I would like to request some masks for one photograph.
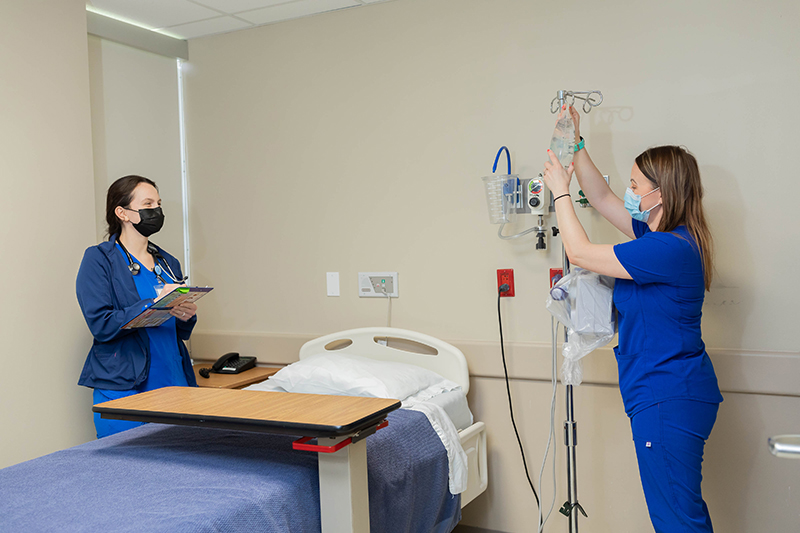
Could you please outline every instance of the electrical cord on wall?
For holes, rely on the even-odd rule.
[[[391,294],[387,292],[385,286],[381,286],[383,294],[389,299],[388,311],[387,326],[387,327],[391,327],[392,313],[392,298]]]
[[[509,410],[512,424],[516,437],[518,443],[527,480],[536,500],[538,507],[541,507],[538,495],[530,477],[525,456],[524,450],[514,418],[512,401],[506,361],[504,351],[504,345],[502,323],[500,301],[501,294],[509,290],[509,285],[503,283],[498,290],[498,301],[497,305],[502,359],[508,398]]]
[[[383,293],[389,300],[388,308],[387,327],[391,328],[392,310],[392,298],[390,294],[386,290],[385,286],[380,286]],[[385,337],[382,343],[383,345],[388,346],[389,342],[389,337]],[[382,341],[377,341],[380,343]]]

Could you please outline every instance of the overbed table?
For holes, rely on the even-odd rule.
[[[382,426],[388,413],[400,407],[401,401],[389,399],[187,387],[166,387],[95,405],[92,409],[104,418],[170,424],[211,427],[224,429],[296,435],[305,437],[295,442],[295,449],[317,451],[319,459],[320,505],[322,533],[369,533],[369,513],[367,479],[366,438]],[[317,438],[318,445],[304,444],[311,438]]]

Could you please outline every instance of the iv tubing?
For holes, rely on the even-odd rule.
[[[543,510],[541,504],[539,507],[539,513],[538,532],[542,533],[545,525],[551,514],[554,507],[556,494],[556,447],[553,441],[555,436],[555,410],[557,383],[556,365],[557,365],[557,339],[558,322],[557,324],[551,316],[552,369],[552,392],[550,410],[550,424],[547,444],[539,475],[538,484],[539,494],[542,494],[542,477],[551,445],[553,444],[552,470],[553,480],[553,494],[550,507],[546,516],[543,517]]]

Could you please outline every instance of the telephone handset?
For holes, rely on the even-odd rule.
[[[256,362],[256,357],[240,357],[239,353],[233,352],[224,355],[215,362],[210,369],[206,368],[200,369],[199,374],[205,378],[209,378],[210,373],[233,374],[237,374],[254,367]]]

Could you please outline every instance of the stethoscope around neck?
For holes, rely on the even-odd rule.
[[[155,265],[153,271],[159,281],[163,284],[167,284],[161,274],[168,274],[172,279],[174,283],[181,283],[187,279],[187,277],[180,278],[175,275],[168,263],[157,247],[148,241],[147,248],[147,252],[153,256]],[[116,242],[120,245],[128,260],[128,267],[131,274],[135,276],[139,274],[141,268],[140,264],[136,262],[121,241],[117,238]],[[165,272],[159,264],[159,259],[167,269]]]

